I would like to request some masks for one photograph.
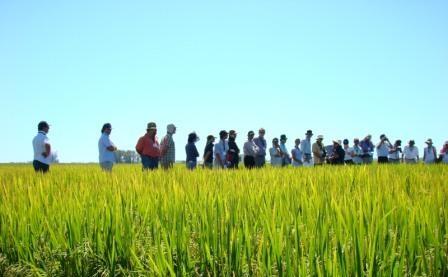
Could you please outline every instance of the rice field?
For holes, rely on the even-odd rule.
[[[379,166],[300,168],[224,171],[197,170],[189,173],[182,165],[168,172],[160,171],[143,173],[138,165],[118,165],[111,174],[101,172],[98,165],[53,165],[50,174],[44,176],[35,174],[30,165],[1,165],[0,170],[0,276],[273,276],[448,276],[448,166],[396,165]]]

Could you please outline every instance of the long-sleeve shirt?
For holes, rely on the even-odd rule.
[[[363,154],[366,154],[372,156],[374,151],[374,147],[373,143],[369,140],[363,140],[360,142],[360,146],[363,152]]]
[[[307,139],[305,139],[301,141],[300,148],[302,152],[303,155],[310,155],[312,154],[311,141]]]
[[[160,157],[160,147],[156,137],[155,136],[153,140],[147,133],[138,140],[136,147],[136,150],[140,155],[147,156],[155,158]]]
[[[266,156],[267,143],[265,139],[260,137],[254,138],[254,142],[257,146],[259,149],[257,153],[258,156]]]
[[[199,154],[194,142],[190,142],[186,145],[185,149],[186,151],[186,160],[187,162],[194,161],[192,162],[197,162],[197,157],[199,157]]]
[[[250,156],[254,157],[257,156],[259,151],[259,147],[257,146],[253,140],[251,141],[246,141],[243,147],[243,152],[245,156]]]

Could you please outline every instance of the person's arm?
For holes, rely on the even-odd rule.
[[[144,139],[142,136],[138,141],[135,148],[138,154],[141,155],[142,155],[143,151],[143,147]]]
[[[427,160],[426,159],[426,152],[424,148],[424,150],[423,161]]]
[[[51,145],[49,143],[45,143],[45,150],[42,154],[43,157],[46,158],[49,156],[50,156],[51,150]]]
[[[219,150],[219,146],[218,148],[216,144],[215,146],[215,160],[218,161],[219,165],[222,167],[224,167],[224,162],[221,158],[220,154],[218,150]]]

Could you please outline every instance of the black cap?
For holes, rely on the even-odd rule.
[[[38,130],[40,131],[44,129],[45,128],[49,128],[49,124],[45,121],[40,121],[38,124]]]
[[[249,131],[248,134],[248,136],[250,136],[253,135],[251,136],[255,135],[254,131]]]
[[[344,139],[343,142],[343,144],[349,144],[349,140],[348,139]]]
[[[274,142],[278,142],[279,141],[278,138],[275,138],[271,141]]]
[[[215,137],[212,135],[208,135],[207,137],[207,141],[209,141],[216,138],[217,137]]]
[[[223,130],[219,132],[219,134],[220,138],[221,138],[227,135],[229,133],[227,131]]]
[[[112,127],[110,123],[105,123],[102,128],[101,130],[102,134],[106,129],[112,129]]]
[[[280,136],[280,140],[287,140],[287,138],[285,134],[283,134]]]

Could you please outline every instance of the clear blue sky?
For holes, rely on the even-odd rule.
[[[159,138],[164,134],[168,123],[175,123],[179,127],[175,139],[178,159],[183,159],[187,134],[194,130],[202,137],[197,147],[202,154],[206,135],[218,133],[222,129],[234,129],[239,132],[238,143],[242,146],[248,131],[266,127],[268,140],[283,133],[289,137],[288,148],[292,147],[294,137],[303,138],[307,128],[324,135],[326,140],[361,137],[371,132],[375,143],[381,133],[386,133],[391,139],[414,140],[423,149],[426,138],[431,137],[438,149],[448,139],[446,114],[448,109],[448,2],[443,0],[320,1],[232,1],[46,1],[0,1],[0,117],[3,121],[2,148],[0,162],[32,161],[32,141],[39,120],[46,120],[52,125],[49,137],[62,162],[89,162],[98,160],[97,144],[102,123],[109,122],[113,125],[112,139],[120,149],[133,149],[139,136],[144,135],[147,122],[154,121],[159,125]]]

